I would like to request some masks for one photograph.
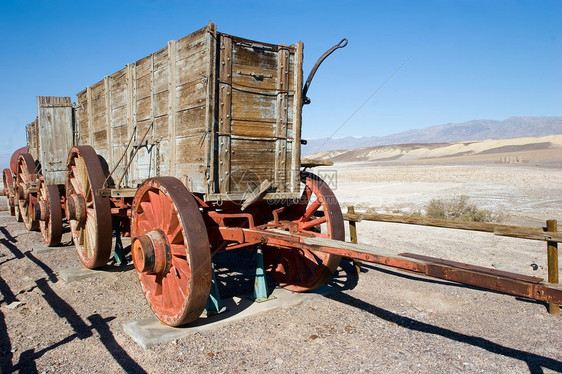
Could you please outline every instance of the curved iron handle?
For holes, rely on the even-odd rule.
[[[310,104],[311,101],[306,95],[312,80],[317,70],[323,61],[331,54],[337,49],[345,47],[348,43],[348,39],[344,38],[337,44],[324,53],[317,61],[310,72],[302,91],[302,96],[303,100],[302,105]]]

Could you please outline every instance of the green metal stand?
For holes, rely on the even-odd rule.
[[[207,315],[212,315],[219,314],[227,310],[222,304],[220,294],[217,282],[215,276],[215,270],[214,263],[212,263],[212,280],[211,289],[208,301],[206,307],[206,311]]]
[[[267,284],[265,275],[263,257],[262,247],[258,245],[256,253],[256,272],[255,276],[254,289],[253,300],[257,302],[263,302],[277,298],[274,296],[268,296]]]

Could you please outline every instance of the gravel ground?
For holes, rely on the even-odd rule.
[[[514,373],[539,373],[562,372],[562,317],[549,315],[544,304],[366,264],[358,278],[349,262],[344,262],[330,284],[334,292],[294,307],[274,311],[146,350],[142,349],[123,332],[123,323],[152,316],[130,267],[110,267],[106,274],[71,283],[59,279],[59,271],[64,268],[81,266],[73,248],[69,245],[52,252],[35,254],[31,246],[40,242],[40,233],[36,232],[15,236],[25,228],[5,211],[0,211],[0,368],[2,373],[19,372],[95,373],[120,372],[263,372],[313,373],[317,372]],[[546,243],[496,237],[491,234],[383,223],[361,222],[358,228],[360,241],[399,251],[405,250],[512,270],[535,276],[544,276]],[[249,294],[252,290],[251,253],[241,252],[217,257],[222,296]],[[541,265],[537,271],[531,269],[532,262]],[[2,196],[0,208],[5,207],[5,200]],[[67,232],[63,239],[70,240]]]

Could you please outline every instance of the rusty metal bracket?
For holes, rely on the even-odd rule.
[[[271,74],[267,75],[259,74],[253,73],[255,72],[246,73],[239,70],[238,69],[237,73],[242,76],[249,76],[259,81],[263,81],[265,78],[272,79],[273,77]]]
[[[120,188],[121,184],[121,183],[127,172],[133,160],[140,148],[138,147],[134,149],[133,154],[130,158],[124,170],[125,170],[116,184],[116,188]],[[141,143],[144,142],[144,141],[150,130],[154,126],[154,122],[152,122],[150,126],[148,126],[143,136],[140,141]]]
[[[324,53],[317,61],[310,72],[302,91],[302,95],[303,101],[302,105],[310,104],[311,100],[306,95],[309,88],[312,80],[316,72],[323,61],[331,54],[337,49],[345,47],[348,43],[348,39],[344,38],[337,44]]]
[[[262,44],[257,43],[245,42],[237,42],[236,45],[244,47],[251,48],[256,50],[269,51],[274,51],[274,48],[271,46],[266,46]]]

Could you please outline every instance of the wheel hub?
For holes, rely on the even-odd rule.
[[[138,272],[162,274],[166,274],[170,268],[171,264],[171,251],[170,246],[164,233],[160,230],[153,230],[146,234],[136,238],[135,239],[132,244],[132,255],[135,268]]]
[[[71,195],[67,202],[68,215],[70,220],[76,220],[83,223],[86,219],[86,203],[84,197],[80,194],[74,194],[76,195]]]
[[[25,200],[25,193],[24,188],[20,185],[18,186],[17,187],[17,194],[18,200]]]
[[[37,221],[41,221],[45,222],[49,220],[50,213],[48,205],[43,201],[39,201],[34,204],[34,220]]]

